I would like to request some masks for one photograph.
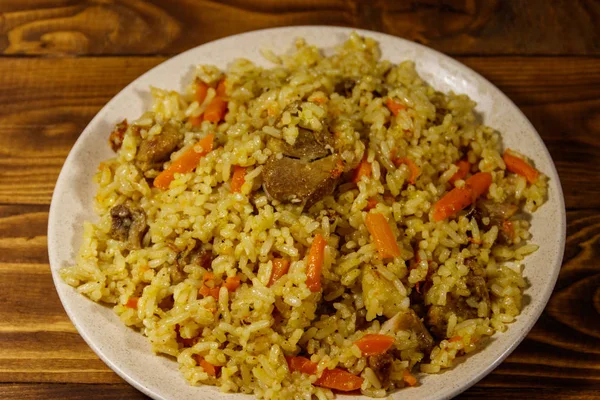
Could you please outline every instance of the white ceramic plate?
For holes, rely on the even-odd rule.
[[[278,53],[290,51],[296,38],[301,37],[327,51],[347,40],[352,28],[315,27],[288,27],[251,32],[218,40],[187,51],[163,63],[135,80],[111,100],[86,127],[68,156],[56,185],[50,210],[48,236],[49,255],[54,282],[66,312],[83,338],[105,363],[133,386],[155,399],[204,399],[215,400],[252,398],[248,396],[223,394],[213,387],[191,387],[178,372],[176,362],[153,354],[146,338],[123,325],[111,309],[92,302],[64,283],[57,273],[60,268],[73,264],[81,241],[84,220],[96,220],[91,203],[97,189],[92,179],[100,162],[114,155],[107,142],[108,134],[114,125],[125,118],[136,119],[149,105],[149,85],[181,91],[191,77],[194,65],[208,63],[224,69],[234,58],[243,57],[265,66],[270,65],[259,53],[264,47]],[[436,89],[466,94],[477,102],[477,109],[486,124],[503,133],[504,145],[521,151],[533,159],[537,167],[549,177],[549,201],[534,214],[532,224],[533,243],[540,244],[540,249],[526,259],[525,275],[530,282],[523,312],[504,334],[496,334],[488,346],[443,374],[425,376],[418,387],[403,389],[392,398],[446,399],[464,391],[494,369],[524,338],[543,310],[553,289],[562,261],[565,236],[565,207],[559,179],[548,151],[532,125],[515,105],[493,85],[475,72],[447,56],[412,42],[384,34],[358,30],[359,34],[373,38],[379,42],[384,57],[395,63],[408,59],[415,61],[418,73]],[[338,396],[342,398],[360,398],[353,396]]]

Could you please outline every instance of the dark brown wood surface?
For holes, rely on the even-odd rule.
[[[492,373],[459,397],[477,399],[600,399],[600,28],[600,2],[596,0],[529,1],[431,0],[412,1],[374,0],[29,0],[0,0],[0,399],[141,399],[146,397],[121,380],[84,343],[65,314],[53,286],[48,264],[46,231],[49,206],[55,181],[69,150],[87,123],[112,96],[142,73],[175,54],[208,41],[241,32],[274,26],[328,24],[377,30],[420,42],[457,58],[492,81],[520,107],[540,133],[554,158],[565,194],[568,225],[565,259],[557,285],[545,312],[522,344]]]

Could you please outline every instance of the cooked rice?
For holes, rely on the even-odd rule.
[[[83,241],[75,266],[61,270],[62,278],[91,300],[112,306],[123,322],[147,337],[156,353],[176,358],[182,375],[192,384],[218,385],[223,392],[253,393],[260,398],[332,399],[333,391],[313,384],[317,377],[290,371],[284,356],[302,354],[318,364],[318,376],[326,369],[340,368],[363,378],[361,393],[378,398],[405,386],[405,372],[437,373],[453,366],[454,358],[474,351],[492,334],[503,331],[519,315],[527,282],[521,272],[524,257],[538,249],[530,240],[527,212],[533,212],[547,197],[547,178],[541,174],[535,185],[505,170],[500,133],[478,123],[472,110],[476,104],[465,95],[440,93],[420,79],[411,60],[395,65],[381,59],[376,41],[353,34],[333,56],[326,57],[315,47],[298,40],[293,55],[277,55],[265,50],[264,55],[278,66],[268,70],[243,59],[234,61],[227,72],[228,114],[218,126],[206,121],[194,128],[187,119],[201,114],[216,94],[212,87],[201,105],[194,99],[193,84],[183,93],[153,88],[154,104],[141,118],[129,125],[116,157],[102,163],[95,178],[99,188],[95,201],[98,223],[85,223]],[[366,154],[373,173],[356,184],[342,182],[334,193],[309,208],[271,200],[261,188],[263,166],[273,152],[267,144],[272,137],[294,143],[300,125],[317,131],[326,125],[344,145],[343,162],[352,166]],[[478,317],[467,318],[450,311],[443,334],[430,352],[423,352],[413,329],[385,330],[395,338],[389,383],[384,382],[353,343],[367,333],[379,333],[384,321],[413,307],[420,313],[432,306],[445,306],[454,297],[466,302]],[[500,244],[498,227],[486,216],[479,222],[468,209],[440,223],[431,218],[433,204],[453,186],[448,182],[457,170],[455,162],[466,157],[476,171],[490,172],[494,178],[486,198],[497,203],[517,205],[521,212],[511,218],[515,239],[509,244]],[[215,132],[218,146],[203,158],[194,172],[176,175],[168,190],[155,189],[150,182],[161,170],[142,171],[133,163],[142,140],[159,136],[169,121],[185,135],[181,147],[170,156],[172,161],[205,135]],[[111,208],[121,204],[142,209],[149,227],[138,249],[129,249],[126,242],[111,238]],[[367,202],[373,197],[382,198],[373,211],[385,214],[400,245],[401,256],[382,262],[365,224]],[[318,232],[327,240],[322,277],[322,292],[311,293],[306,283],[307,250]],[[217,298],[198,294],[208,268],[218,279],[239,276],[243,284],[232,293],[221,287]],[[490,299],[489,303],[474,295],[467,282],[474,272],[473,262],[482,269]],[[209,267],[182,261],[182,256],[200,243],[214,255]],[[409,184],[410,168],[392,164],[393,151],[418,163],[421,173],[414,184]],[[292,261],[288,273],[268,288],[275,255]],[[241,193],[230,192],[231,175],[235,165],[248,167]],[[223,72],[209,65],[197,68],[197,78],[210,84],[219,80]],[[399,99],[407,107],[393,117],[385,104],[387,97]],[[355,84],[347,97],[333,90],[342,79],[352,79]],[[290,103],[302,100],[302,113],[295,117],[285,110]],[[199,363],[199,357],[221,370],[213,377]],[[430,284],[419,301],[417,291],[426,279]],[[138,297],[137,308],[127,303]]]

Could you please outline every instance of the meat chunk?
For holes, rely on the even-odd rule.
[[[483,225],[483,218],[489,218],[489,226],[496,226],[499,228],[498,239],[498,243],[503,244],[512,244],[513,239],[503,228],[503,224],[516,214],[519,206],[512,204],[497,203],[491,200],[482,199],[478,201],[471,213],[479,225]]]
[[[293,146],[284,141],[279,140],[276,152],[280,152],[287,156],[301,159],[307,161],[312,161],[321,158],[323,158],[331,154],[330,150],[326,146],[331,141],[327,139],[323,133],[316,133],[307,129],[299,128],[297,137]]]
[[[181,265],[195,265],[200,266],[206,269],[210,268],[214,256],[211,250],[205,245],[201,242],[196,240],[194,245],[185,250],[181,252],[177,258],[177,263]]]
[[[447,334],[448,319],[453,312],[460,321],[479,317],[477,308],[471,307],[468,303],[466,297],[449,294],[445,306],[435,305],[430,306],[428,310],[426,322],[434,336],[439,339],[446,338]],[[474,259],[469,259],[464,262],[472,268],[466,278],[466,285],[470,292],[470,297],[474,298],[477,303],[483,301],[487,303],[487,314],[481,317],[489,316],[491,305],[488,288],[484,276],[484,272],[482,268],[477,265]]]
[[[392,368],[393,357],[386,353],[381,355],[369,356],[367,360],[368,366],[373,370],[380,382],[383,388],[387,388],[390,383],[390,377]]]
[[[304,203],[305,207],[310,207],[324,197],[333,193],[342,173],[341,161],[337,156],[333,155],[314,161],[310,162],[285,156],[280,158],[276,156],[271,156],[264,165],[263,174],[263,188],[269,197],[285,203]]]
[[[110,235],[113,239],[127,243],[127,248],[131,250],[141,248],[141,240],[147,228],[146,216],[143,210],[137,209],[131,209],[124,205],[118,205],[113,207],[110,212],[112,221],[111,226]]]
[[[125,118],[123,121],[117,124],[111,133],[109,137],[109,144],[115,153],[121,148],[123,142],[124,136],[128,128],[128,123]]]
[[[407,310],[409,311],[403,311],[396,314],[382,325],[381,332],[383,334],[393,332],[400,330],[409,330],[414,332],[418,343],[418,349],[425,354],[429,354],[434,345],[434,341],[426,326],[412,309]]]
[[[168,160],[171,153],[176,150],[183,140],[183,135],[176,127],[171,124],[167,124],[163,128],[162,132],[150,139],[141,140],[136,156],[135,165],[144,172],[150,169],[160,169],[162,163]]]
[[[347,98],[351,96],[354,88],[356,85],[356,80],[348,78],[344,78],[335,85],[334,89],[335,93],[336,93]]]

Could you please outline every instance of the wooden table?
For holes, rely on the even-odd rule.
[[[445,0],[398,1],[362,0],[88,0],[0,0],[0,281],[0,399],[146,398],[112,372],[84,343],[65,314],[53,286],[48,263],[46,234],[49,205],[55,182],[67,154],[83,128],[110,98],[142,73],[175,54],[214,39],[249,30],[283,25],[320,24],[351,26],[386,32],[426,44],[456,58],[491,80],[522,109],[544,139],[557,166],[565,194],[568,224],[567,246],[561,274],[549,305],[529,336],[503,364],[460,398],[600,399],[600,28],[600,2],[592,0],[562,1],[531,0],[511,1]]]

